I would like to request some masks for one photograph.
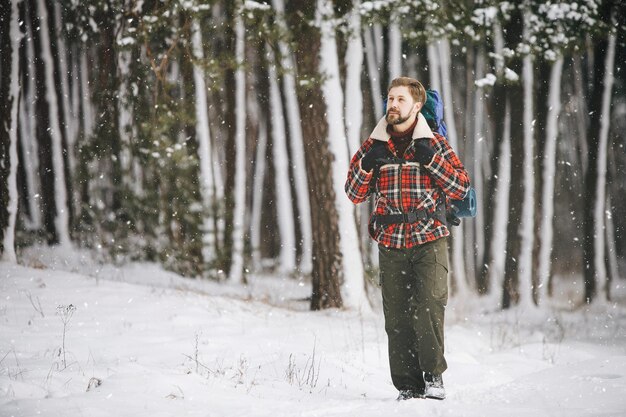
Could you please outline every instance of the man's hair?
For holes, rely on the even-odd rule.
[[[426,101],[426,91],[424,87],[418,80],[408,77],[398,77],[393,79],[389,87],[388,92],[395,87],[404,86],[408,87],[410,93],[415,102],[422,102],[422,106]]]

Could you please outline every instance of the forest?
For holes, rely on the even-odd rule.
[[[35,245],[88,248],[105,262],[152,261],[185,277],[245,285],[248,274],[262,271],[307,279],[311,286],[310,308],[314,310],[336,307],[358,308],[366,303],[377,274],[377,249],[366,232],[371,202],[354,207],[343,192],[349,160],[382,115],[389,80],[402,74],[416,78],[443,97],[449,141],[465,165],[477,194],[478,214],[452,229],[450,281],[453,297],[483,297],[492,307],[537,306],[553,295],[554,278],[576,281],[581,287],[579,304],[611,299],[611,287],[626,276],[626,73],[626,3],[618,0],[511,1],[421,0],[267,0],[0,0],[0,252],[4,261],[17,262],[22,250]]]

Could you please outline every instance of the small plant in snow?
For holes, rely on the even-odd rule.
[[[249,365],[247,359],[242,355],[239,360],[239,364],[234,376],[237,380],[237,384],[239,385],[244,383],[246,373],[249,367]]]
[[[177,385],[174,385],[174,387],[178,390],[178,394],[173,392],[166,396],[167,399],[174,399],[172,400],[181,399],[185,399],[185,397],[184,393],[181,388]]]
[[[293,354],[290,354],[289,361],[285,374],[286,380],[290,385],[296,385],[301,389],[305,387],[312,389],[317,387],[320,372],[321,362],[320,360],[316,359],[316,348],[314,344],[312,355],[307,358],[304,368],[300,369],[298,368]]]
[[[39,297],[36,297],[36,301],[34,300],[32,295],[30,291],[25,291],[25,293],[36,312],[43,318],[45,317],[43,311]]]
[[[102,384],[102,380],[98,378],[94,377],[93,377],[89,380],[87,389],[86,391],[88,392],[98,387]]]
[[[518,347],[522,343],[520,314],[519,310],[516,310],[503,321],[498,322],[497,319],[492,320],[490,330],[491,350],[497,351],[513,347]]]
[[[73,315],[77,308],[72,304],[67,305],[61,305],[57,307],[57,313],[60,317],[63,324],[62,345],[59,357],[62,352],[63,358],[63,367],[67,369],[66,354],[66,349],[65,344],[66,336],[68,325]]]
[[[562,343],[565,337],[565,328],[559,315],[547,319],[546,325],[547,327],[542,340],[542,353],[543,359],[549,361],[549,363],[554,364]]]
[[[18,378],[24,379],[23,376],[24,371],[21,367],[16,353],[14,347],[12,350],[7,352],[0,360],[0,375],[7,374],[10,380],[15,380],[16,382]],[[5,367],[3,364],[5,360],[12,352],[15,363],[17,369],[13,370],[7,366]]]
[[[195,333],[195,339],[194,356],[193,360],[194,360],[196,367],[196,373],[200,372],[199,371],[199,360],[198,362],[199,350],[198,346],[199,344],[199,333]]]

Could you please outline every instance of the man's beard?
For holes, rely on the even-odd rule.
[[[395,113],[392,115],[389,110],[388,110],[385,117],[388,124],[394,125],[398,125],[403,123],[406,121],[410,118],[410,114],[409,112],[406,116],[402,116],[399,112]]]

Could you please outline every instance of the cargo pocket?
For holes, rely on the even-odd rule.
[[[448,261],[447,238],[440,238],[435,243],[433,249],[435,257],[435,262],[436,262],[434,275],[432,282],[432,294],[434,298],[441,301],[445,304],[447,303],[448,295]]]

